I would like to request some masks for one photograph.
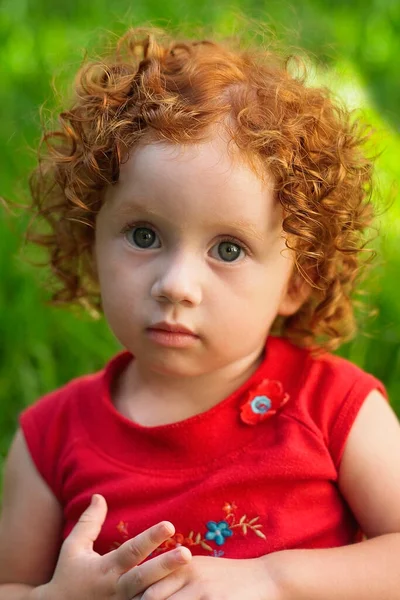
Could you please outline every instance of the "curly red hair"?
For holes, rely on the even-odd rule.
[[[243,50],[231,44],[206,41],[175,41],[163,32],[131,30],[120,39],[109,58],[84,64],[77,74],[73,106],[60,114],[58,128],[43,135],[39,165],[31,177],[32,210],[46,221],[50,231],[28,231],[28,239],[48,248],[50,265],[59,285],[51,298],[58,303],[79,302],[101,311],[101,300],[92,261],[95,219],[103,201],[104,189],[118,180],[120,166],[130,149],[150,137],[180,144],[198,142],[209,137],[212,126],[223,124],[231,139],[252,164],[273,176],[277,198],[284,210],[283,228],[287,245],[294,252],[296,271],[311,284],[311,294],[297,313],[276,323],[280,333],[300,344],[333,349],[354,333],[352,293],[362,263],[361,257],[365,247],[365,232],[372,219],[371,189],[372,161],[365,156],[364,146],[368,137],[362,124],[335,100],[327,89],[307,86],[304,77],[291,74],[290,61],[270,51],[257,48]]]

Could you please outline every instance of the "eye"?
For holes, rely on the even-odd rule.
[[[220,242],[213,247],[211,255],[215,258],[218,258],[225,262],[232,262],[236,261],[244,256],[244,250],[238,243],[228,240]]]
[[[137,226],[135,227],[129,227],[125,232],[125,236],[129,243],[141,249],[158,248],[161,246],[160,241],[157,235],[154,230],[149,227],[143,226]]]

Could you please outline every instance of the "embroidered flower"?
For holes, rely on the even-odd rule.
[[[166,540],[162,545],[162,547],[168,550],[180,546],[184,546],[189,547],[194,544],[193,538],[185,537],[180,533],[176,533],[174,536]]]
[[[254,425],[271,417],[289,400],[289,395],[283,391],[283,387],[280,381],[264,379],[255,389],[249,391],[244,402],[241,407],[241,419],[245,424]]]
[[[225,513],[230,514],[228,513],[233,513],[237,508],[236,504],[233,502],[225,502],[225,503],[222,509]]]
[[[121,520],[116,527],[119,532],[124,538],[128,538],[129,536],[127,525],[124,521]]]
[[[213,540],[216,544],[220,546],[225,543],[225,538],[230,537],[234,534],[230,529],[228,523],[225,521],[219,521],[218,523],[214,521],[210,521],[206,524],[208,531],[204,537],[208,540]]]
[[[224,545],[228,538],[241,536],[246,537],[250,534],[265,540],[267,536],[260,530],[263,529],[263,524],[259,523],[260,517],[256,516],[251,518],[244,514],[239,518],[236,513],[238,507],[234,501],[226,501],[221,509],[225,514],[225,519],[221,521],[208,521],[207,526],[208,531],[205,534],[191,529],[189,534],[185,535],[178,533],[166,540],[148,556],[150,557],[163,553],[179,546],[184,546],[189,547],[192,553],[201,550],[205,551],[215,557],[221,557],[225,555],[224,551],[212,547],[209,541],[213,542],[218,546]],[[120,521],[116,526],[116,528],[122,541],[114,542],[110,548],[112,550],[120,547],[124,540],[133,535],[129,528],[129,522]]]

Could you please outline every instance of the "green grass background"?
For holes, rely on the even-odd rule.
[[[33,150],[40,136],[39,107],[45,102],[49,110],[56,104],[51,83],[55,79],[58,90],[67,90],[86,48],[97,48],[99,39],[107,32],[122,33],[130,25],[139,25],[149,21],[157,25],[206,24],[216,31],[229,35],[242,28],[237,12],[257,22],[267,23],[273,32],[288,43],[303,47],[313,54],[323,68],[322,80],[332,86],[352,106],[361,106],[366,117],[379,132],[377,146],[383,153],[378,162],[379,190],[376,200],[380,207],[389,199],[391,204],[379,218],[380,238],[375,244],[380,256],[363,287],[370,307],[377,308],[377,315],[370,319],[361,319],[359,332],[355,340],[341,348],[340,353],[382,379],[387,387],[394,407],[400,415],[400,305],[397,291],[400,278],[400,218],[399,197],[396,187],[400,170],[400,82],[397,65],[400,54],[400,3],[396,0],[305,0],[291,4],[284,1],[264,1],[188,0],[184,2],[105,0],[57,2],[53,0],[3,0],[0,4],[0,46],[2,71],[0,93],[3,125],[0,129],[1,177],[1,195],[15,202],[23,202],[27,196],[27,176],[35,161]],[[0,468],[16,427],[18,413],[42,394],[79,375],[100,368],[118,347],[104,323],[66,310],[47,307],[46,274],[28,263],[32,250],[21,253],[20,243],[26,223],[26,217],[10,214],[0,207]]]

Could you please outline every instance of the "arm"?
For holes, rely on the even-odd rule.
[[[102,496],[97,496],[81,517],[71,533],[61,547],[61,536],[63,517],[60,505],[37,471],[31,459],[22,433],[18,432],[12,445],[6,465],[4,481],[4,499],[0,524],[0,600],[87,600],[90,596],[100,600],[132,597],[152,582],[164,577],[188,562],[192,557],[187,549],[177,549],[137,566],[156,548],[174,533],[173,526],[167,522],[159,523],[104,556],[100,556],[93,551],[93,543],[99,534],[107,512],[106,502]]]
[[[49,581],[54,570],[60,546],[62,515],[58,502],[38,473],[30,457],[22,432],[18,431],[11,447],[4,474],[4,490],[2,511],[0,523],[0,600],[24,600],[30,596],[33,588]]]
[[[348,438],[339,473],[339,486],[368,540],[347,547],[318,550],[288,550],[262,557],[268,577],[272,576],[279,588],[279,596],[284,600],[400,600],[400,427],[395,415],[379,392],[375,391],[369,394],[358,415]]]

